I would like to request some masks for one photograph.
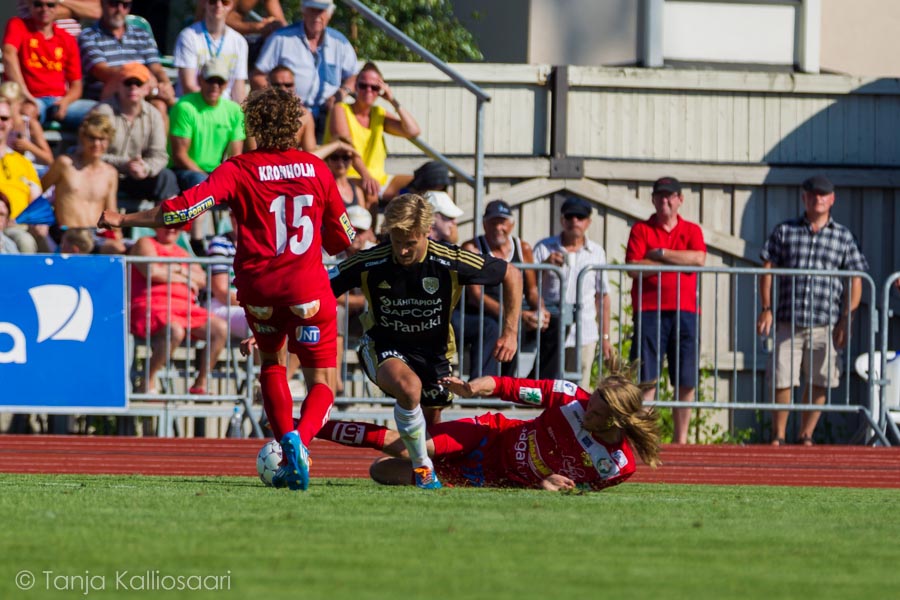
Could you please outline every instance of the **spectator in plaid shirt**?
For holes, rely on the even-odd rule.
[[[799,387],[801,371],[809,384],[804,391],[803,403],[825,404],[827,388],[838,387],[840,376],[836,350],[846,346],[852,312],[859,306],[863,284],[859,277],[850,278],[849,291],[844,286],[845,278],[822,276],[799,275],[778,278],[775,320],[775,403],[790,404],[793,387]],[[835,222],[830,212],[835,200],[833,184],[823,175],[815,175],[802,183],[805,212],[802,216],[780,223],[771,234],[761,254],[765,268],[788,268],[810,270],[868,270],[868,265],[855,237],[848,228]],[[771,275],[764,275],[759,283],[762,309],[757,321],[757,330],[760,335],[769,336],[773,321],[773,288]],[[810,446],[820,412],[802,412],[799,439],[803,445]],[[772,445],[784,445],[788,412],[776,411],[773,416]]]

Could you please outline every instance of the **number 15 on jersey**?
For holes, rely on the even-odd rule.
[[[310,247],[315,233],[311,216],[303,214],[303,210],[313,205],[314,199],[312,195],[306,194],[292,197],[292,219],[291,226],[299,231],[288,239],[287,215],[287,199],[285,195],[278,196],[270,203],[270,212],[275,215],[276,225],[276,251],[278,255],[283,254],[289,242],[291,253],[302,256]]]

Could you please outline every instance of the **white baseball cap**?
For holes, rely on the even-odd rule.
[[[360,205],[352,205],[345,208],[351,224],[355,229],[364,230],[370,229],[372,224],[372,218],[371,213]]]
[[[309,8],[321,10],[333,10],[335,6],[334,0],[304,0],[302,3],[303,8]]]
[[[439,213],[448,218],[455,219],[463,215],[464,211],[456,205],[448,194],[442,191],[430,191],[425,193],[423,197],[431,204],[435,213]]]

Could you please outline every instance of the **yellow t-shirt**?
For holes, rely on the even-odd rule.
[[[2,165],[0,172],[0,188],[9,200],[11,205],[10,220],[14,219],[27,207],[31,200],[31,189],[25,180],[33,182],[40,188],[40,181],[33,165],[26,157],[19,153],[10,150],[0,158]]]
[[[388,182],[388,176],[385,170],[387,151],[384,136],[385,109],[380,106],[372,106],[370,110],[370,127],[366,128],[361,125],[355,116],[350,105],[338,102],[337,106],[344,110],[350,130],[353,146],[360,154],[371,176],[383,186]],[[359,174],[351,167],[348,172],[348,178],[360,178]],[[326,130],[325,143],[332,140],[330,125]]]

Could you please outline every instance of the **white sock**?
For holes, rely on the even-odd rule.
[[[403,409],[399,404],[395,404],[394,415],[397,426],[398,432],[408,452],[414,468],[425,466],[433,470],[433,463],[427,454],[426,435],[426,426],[424,416],[420,406],[412,410]]]

